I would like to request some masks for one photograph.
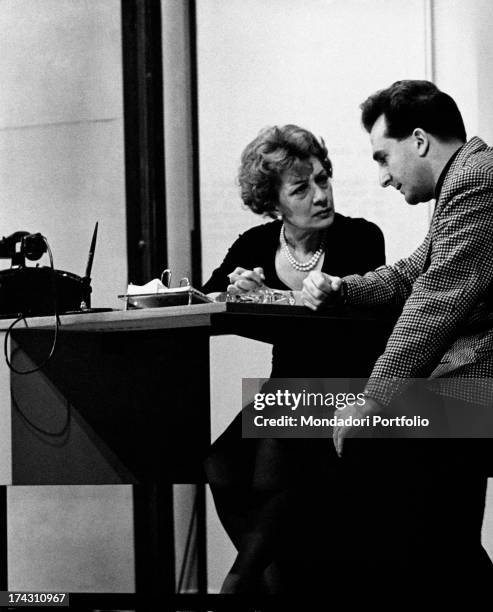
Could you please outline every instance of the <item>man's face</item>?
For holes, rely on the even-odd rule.
[[[379,166],[379,179],[382,187],[392,186],[404,195],[406,202],[412,205],[432,199],[434,195],[434,186],[430,176],[428,165],[425,158],[420,154],[420,148],[415,136],[411,135],[405,139],[399,140],[386,136],[387,128],[385,116],[381,115],[371,129],[370,137],[373,153],[373,158]]]

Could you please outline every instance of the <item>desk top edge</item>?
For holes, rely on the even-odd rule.
[[[104,312],[65,314],[60,315],[61,329],[73,331],[118,331],[144,329],[153,329],[171,327],[211,326],[211,314],[226,312],[226,305],[218,303],[183,306],[127,310],[116,310]],[[29,329],[54,328],[55,322],[54,316],[38,316],[34,317],[26,317],[25,322],[20,321],[15,328],[16,330]],[[0,331],[6,331],[15,319],[0,320]]]
[[[258,318],[297,317],[354,322],[372,322],[389,320],[388,316],[363,310],[332,311],[315,313],[301,307],[274,307],[267,305],[243,305],[220,303],[194,304],[193,305],[129,310],[120,310],[60,315],[61,329],[68,331],[95,332],[106,332],[161,329],[187,327],[214,327],[218,316],[223,320],[223,315],[232,320],[246,316],[253,321]],[[55,323],[54,316],[28,317],[17,324],[15,330],[54,328]],[[15,319],[2,319],[0,323],[0,332],[7,330]]]

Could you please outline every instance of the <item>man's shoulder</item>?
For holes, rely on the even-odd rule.
[[[477,197],[478,201],[484,200],[484,193],[493,195],[493,147],[489,147],[481,139],[474,137],[463,146],[445,179],[440,200],[440,207],[446,203],[466,195],[472,197]]]
[[[493,152],[491,157],[472,160],[468,161],[464,166],[456,171],[447,182],[447,186],[444,190],[446,196],[446,200],[461,196],[468,196],[473,197],[487,194],[489,200],[493,195]]]
[[[462,169],[462,175],[466,175],[470,174],[472,178],[482,178],[486,180],[493,180],[493,147],[489,147],[485,150],[471,155],[470,157],[464,165]]]
[[[486,180],[493,178],[493,147],[489,146],[478,137],[474,137],[465,144],[463,148],[459,153],[457,163],[453,165],[450,180],[453,181],[459,178],[463,179],[469,176],[473,181],[482,178]]]

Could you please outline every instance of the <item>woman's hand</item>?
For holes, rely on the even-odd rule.
[[[232,273],[228,275],[230,282],[227,289],[228,293],[244,293],[256,290],[264,286],[265,276],[262,267],[257,267],[252,270],[248,270],[238,266]]]

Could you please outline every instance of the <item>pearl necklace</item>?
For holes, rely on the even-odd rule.
[[[307,262],[299,262],[292,254],[289,248],[285,235],[285,229],[283,225],[280,234],[280,239],[282,250],[292,267],[299,271],[307,272],[315,268],[319,260],[325,249],[325,241],[323,238],[318,249]]]

